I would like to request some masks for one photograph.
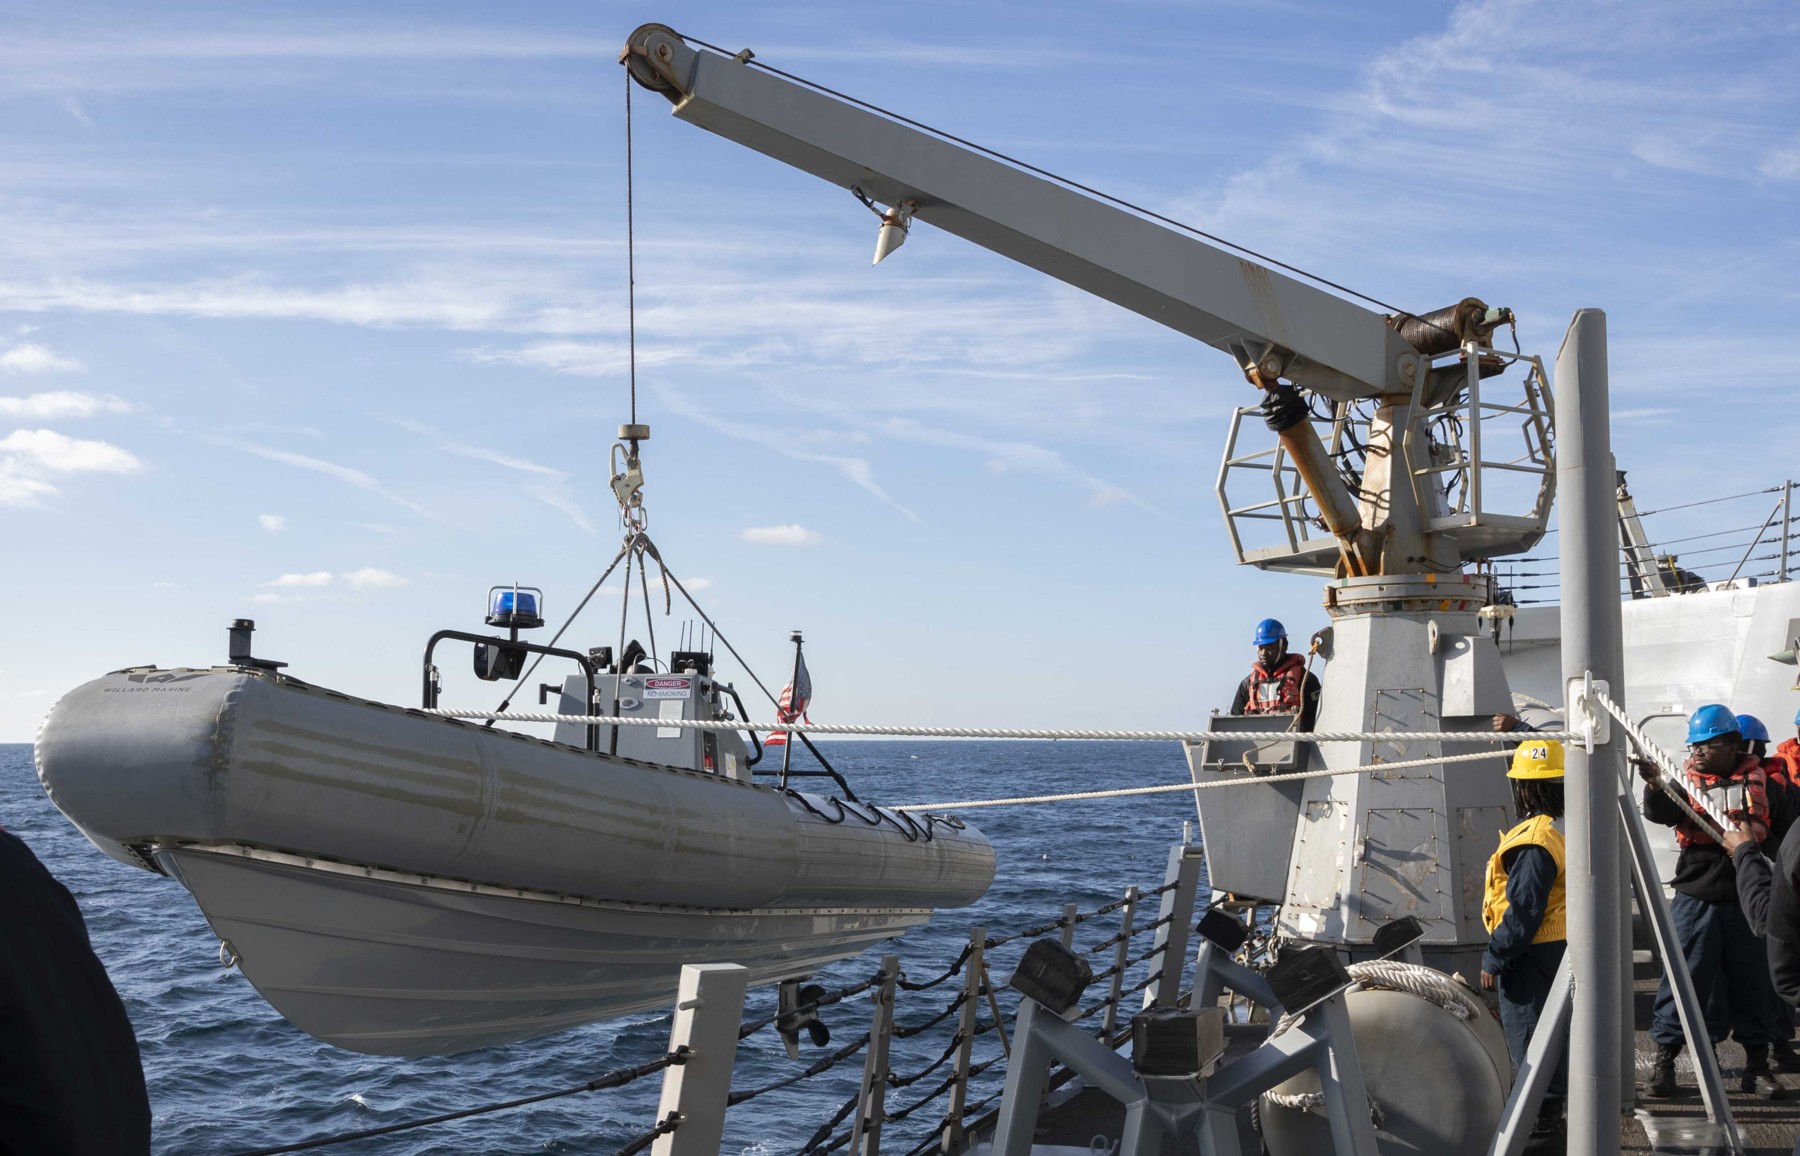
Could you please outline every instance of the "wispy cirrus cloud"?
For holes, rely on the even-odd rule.
[[[1089,506],[1097,508],[1126,503],[1163,517],[1172,516],[1115,484],[1077,467],[1058,451],[1038,444],[994,439],[930,427],[911,418],[890,417],[878,425],[879,431],[896,439],[962,450],[986,457],[988,469],[996,473],[1025,472],[1066,481],[1087,490]]]
[[[532,479],[521,487],[529,496],[561,512],[584,531],[593,532],[594,525],[575,497],[569,484],[572,476],[569,472],[513,454],[450,439],[435,427],[409,419],[389,418],[393,424],[434,441],[440,451],[461,457],[487,462],[515,472],[526,474]]]
[[[327,586],[333,581],[333,574],[329,571],[314,571],[312,572],[294,572],[286,573],[261,584],[266,587],[283,588],[309,588]]]
[[[310,456],[252,443],[226,439],[217,439],[219,443],[271,461],[331,477],[348,485],[374,493],[422,517],[434,520],[442,520],[419,504],[393,491],[373,476],[357,468]]]

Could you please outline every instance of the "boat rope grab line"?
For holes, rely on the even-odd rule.
[[[1564,730],[1497,732],[1380,731],[1304,732],[1268,731],[1177,731],[916,726],[896,725],[760,723],[743,720],[713,720],[554,714],[537,712],[493,712],[429,707],[418,713],[452,719],[595,725],[605,727],[660,727],[721,731],[787,731],[822,734],[913,737],[1125,741],[1176,741],[1194,743],[1224,740],[1263,740],[1269,743],[1288,742],[1426,742],[1516,744],[1529,738],[1568,742],[1581,740],[1582,733]]]
[[[1203,783],[1192,782],[1151,786],[996,799],[901,805],[890,808],[899,811],[930,810],[935,811],[1052,803],[1182,792],[1256,784],[1271,784],[1320,778],[1485,760],[1490,761],[1506,757],[1494,751],[1377,763],[1345,768],[1262,776],[1247,775]]]

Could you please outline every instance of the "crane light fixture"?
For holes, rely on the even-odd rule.
[[[914,201],[906,200],[897,203],[881,214],[881,221],[872,264],[877,264],[903,244],[909,231],[916,205]]]

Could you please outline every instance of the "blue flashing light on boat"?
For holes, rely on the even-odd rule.
[[[542,627],[545,623],[542,613],[542,592],[537,588],[514,585],[490,587],[485,622],[491,626],[518,629],[530,629]]]

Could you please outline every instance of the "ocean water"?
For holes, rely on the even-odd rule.
[[[116,862],[99,852],[49,803],[36,778],[28,745],[0,745],[0,824],[22,838],[80,902],[94,946],[126,1005],[140,1045],[153,1113],[155,1153],[220,1156],[408,1120],[580,1084],[604,1072],[654,1059],[667,1049],[670,1016],[647,1013],[518,1044],[454,1056],[412,1060],[360,1055],[314,1041],[277,1016],[238,971],[220,967],[217,938],[180,884]],[[898,954],[910,979],[930,978],[946,968],[978,924],[994,936],[1049,922],[1071,901],[1088,910],[1119,897],[1127,886],[1159,886],[1169,850],[1193,815],[1191,795],[1175,794],[967,812],[998,849],[998,872],[990,892],[973,907],[939,913],[928,925],[824,972],[818,981],[834,990],[873,974],[883,953]],[[825,749],[864,800],[903,803],[1042,794],[1182,781],[1187,768],[1176,744],[1076,742],[844,742]],[[480,1153],[613,1153],[655,1123],[660,1075],[630,1085],[316,1151],[371,1156]],[[829,1072],[731,1108],[722,1153],[794,1153],[854,1091],[863,1066],[860,1053]],[[799,1072],[822,1054],[803,1041],[802,1060],[790,1062],[773,1032],[765,1029],[740,1046],[733,1087],[757,1087]],[[896,1042],[890,1067],[904,1076],[944,1053],[955,1016],[936,1030]],[[930,1019],[956,996],[954,981],[928,992],[900,992],[895,1021],[910,1025]],[[883,1149],[902,1153],[929,1132],[942,1113],[942,1100],[885,1129]],[[857,996],[824,1012],[837,1044],[866,1030],[872,1004]],[[909,1088],[888,1090],[889,1111],[906,1106],[950,1073],[947,1064]],[[1118,929],[1115,915],[1081,925],[1076,947],[1095,945]],[[991,975],[1003,984],[1024,945],[1014,942],[991,954]],[[773,1011],[774,988],[751,991],[747,1019]],[[1004,1066],[996,1063],[976,1086],[971,1100],[998,1089]],[[998,1051],[991,1032],[976,1047],[977,1062]],[[1110,965],[1110,952],[1093,958],[1096,972]]]

